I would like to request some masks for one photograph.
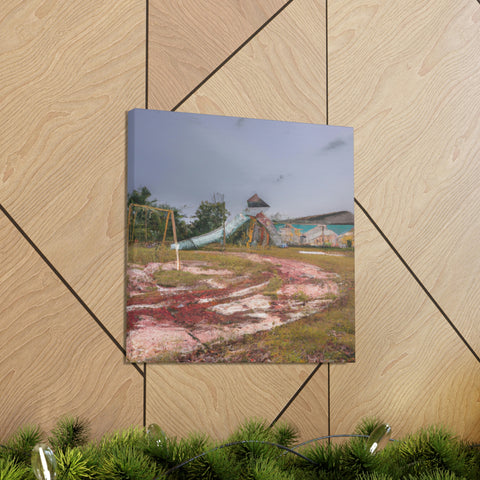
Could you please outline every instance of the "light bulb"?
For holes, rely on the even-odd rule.
[[[389,440],[391,435],[391,427],[387,424],[382,424],[375,428],[368,438],[366,444],[367,449],[373,454],[379,451],[385,447]]]
[[[157,446],[159,446],[164,445],[166,440],[166,436],[162,429],[161,429],[159,425],[155,424],[150,424],[147,428],[146,432],[148,438],[155,442]]]
[[[38,480],[54,480],[56,477],[56,461],[54,453],[48,445],[44,444],[36,444],[32,451],[31,460],[32,467],[35,475]]]

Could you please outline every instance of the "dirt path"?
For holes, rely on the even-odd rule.
[[[203,355],[211,344],[237,339],[242,336],[274,328],[320,311],[337,298],[339,293],[335,274],[328,273],[316,266],[298,261],[246,253],[231,254],[266,266],[265,271],[255,275],[235,275],[231,270],[218,268],[208,262],[182,261],[182,271],[198,275],[198,282],[188,287],[182,286],[166,288],[158,285],[155,279],[155,272],[175,269],[175,262],[151,263],[145,266],[131,265],[128,272],[127,328],[126,347],[129,360],[139,362],[174,360],[175,354],[182,354],[199,352],[203,361],[216,361],[220,360]],[[272,278],[278,283],[278,288],[272,288]]]

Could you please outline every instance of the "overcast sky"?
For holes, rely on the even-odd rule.
[[[135,109],[128,114],[128,192],[146,186],[159,203],[167,203],[182,210],[185,215],[192,216],[202,200],[211,201],[214,193],[223,193],[227,208],[232,216],[247,208],[247,199],[256,193],[271,207],[266,213],[270,216],[278,215],[289,218],[346,210],[353,213],[353,128],[285,122],[152,110]]]

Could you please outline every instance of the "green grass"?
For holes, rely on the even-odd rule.
[[[277,298],[277,291],[282,287],[283,283],[282,279],[277,275],[274,275],[270,280],[263,292],[264,295],[267,295],[273,298]]]
[[[191,261],[208,262],[208,268],[226,269],[237,275],[243,275],[247,274],[254,275],[265,272],[274,270],[272,265],[256,262],[237,256],[227,254],[231,251],[221,252],[197,250],[186,250],[179,252],[180,256],[180,263],[183,261]],[[170,262],[176,260],[176,256],[175,251],[164,248],[148,248],[135,245],[131,245],[128,249],[128,262],[134,264],[145,265],[151,262]]]
[[[154,275],[155,280],[158,285],[165,287],[193,286],[199,283],[199,281],[210,277],[206,276],[208,275],[196,274],[187,271],[167,270],[158,270]]]
[[[312,299],[304,292],[301,290],[296,293],[295,293],[293,297],[296,301],[301,302],[306,302]]]

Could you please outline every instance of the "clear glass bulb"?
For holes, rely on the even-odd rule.
[[[148,437],[155,442],[157,446],[160,446],[165,444],[166,440],[166,436],[162,429],[161,429],[159,425],[155,424],[150,424],[147,428],[146,432]]]
[[[32,451],[31,460],[32,467],[35,475],[38,480],[52,480],[56,479],[56,461],[54,453],[48,445],[44,444],[36,444]]]
[[[368,438],[367,441],[366,446],[370,453],[374,454],[384,448],[388,442],[390,438],[391,434],[391,427],[387,424],[382,424],[375,428]]]

